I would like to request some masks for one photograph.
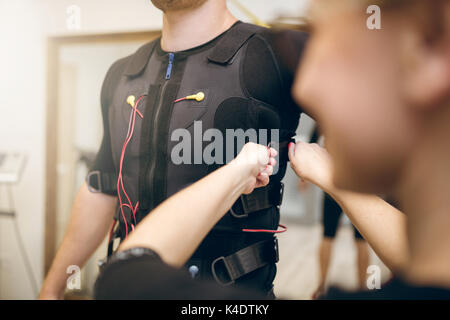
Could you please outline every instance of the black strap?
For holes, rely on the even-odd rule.
[[[138,49],[132,56],[125,69],[123,74],[126,76],[136,76],[142,73],[146,66],[158,41],[160,41],[160,37],[148,43]]]
[[[235,253],[225,257],[222,256],[214,260],[211,266],[212,273],[216,281],[220,284],[226,286],[234,283],[236,279],[237,279],[270,263],[275,263],[279,261],[278,250],[278,242],[276,237],[272,238],[272,239],[259,242],[240,250]]]
[[[95,170],[88,173],[86,177],[86,181],[89,191],[96,193],[116,194],[117,190],[117,173],[107,173]]]
[[[230,210],[231,215],[236,218],[244,218],[248,217],[248,214],[262,210],[272,207],[281,205],[283,196],[284,189],[284,185],[281,181],[276,183],[272,183],[265,187],[255,189],[252,193],[247,195],[245,194],[241,195],[235,203]]]
[[[294,143],[295,145],[295,139],[291,138],[290,138],[286,141],[284,141],[280,142],[278,149],[277,149],[279,153],[279,159],[280,163],[281,163],[289,161],[288,152],[288,147],[290,143]]]
[[[231,63],[233,57],[245,43],[251,37],[260,30],[263,29],[262,27],[246,23],[239,22],[239,23],[230,29],[219,41],[208,57],[208,60],[215,63],[222,64],[227,64]]]

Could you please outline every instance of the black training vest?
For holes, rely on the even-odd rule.
[[[281,129],[277,137],[268,136],[266,141],[253,141],[267,144],[274,139],[285,145],[289,138],[280,126],[280,114],[275,107],[251,97],[242,85],[241,76],[247,43],[250,38],[265,29],[254,25],[238,22],[219,38],[197,48],[175,53],[164,52],[159,45],[159,39],[143,46],[133,55],[117,85],[109,109],[109,121],[111,137],[111,148],[115,167],[118,173],[123,144],[129,127],[132,108],[127,102],[128,96],[143,97],[137,108],[143,115],[143,119],[137,116],[135,122],[134,133],[127,147],[122,170],[123,183],[127,194],[133,204],[139,201],[139,209],[135,218],[127,207],[123,215],[119,210],[116,216],[119,222],[118,234],[123,239],[126,234],[124,216],[131,233],[130,225],[141,220],[160,203],[178,191],[197,181],[222,165],[201,163],[175,164],[171,161],[171,152],[180,141],[173,141],[172,133],[177,129],[186,129],[192,138],[199,134],[195,121],[200,121],[203,132],[214,127],[224,134],[227,129],[269,129]],[[234,212],[238,212],[244,216],[239,218],[229,212],[223,217],[201,244],[188,265],[195,263],[200,269],[201,278],[211,278],[210,264],[213,259],[231,254],[259,241],[274,238],[270,233],[244,233],[241,228],[277,229],[279,221],[279,199],[275,195],[280,193],[280,181],[284,173],[282,169],[278,176],[266,189],[272,191],[262,195],[241,199],[233,206]],[[274,262],[243,277],[238,283],[269,291],[276,272]],[[186,100],[174,103],[174,100],[203,91],[205,97],[202,101]],[[280,166],[285,169],[286,158],[281,151]],[[202,141],[203,149],[212,142]],[[194,162],[194,145],[190,153]],[[146,64],[138,63],[143,59],[147,60]],[[237,149],[231,158],[237,154]],[[122,199],[126,199],[122,192]]]

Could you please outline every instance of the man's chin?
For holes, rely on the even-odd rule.
[[[175,11],[194,9],[199,7],[209,0],[151,0],[154,6],[164,12]]]

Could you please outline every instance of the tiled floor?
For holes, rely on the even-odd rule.
[[[275,292],[277,297],[287,299],[310,299],[312,294],[318,285],[319,277],[318,250],[322,234],[322,227],[320,224],[311,226],[285,223],[288,227],[288,231],[278,235],[280,251],[280,260],[278,264],[278,272],[275,281]],[[327,285],[337,285],[343,288],[350,289],[356,288],[357,284],[356,249],[354,244],[353,231],[350,226],[342,226],[338,232],[335,241],[327,281]],[[381,275],[382,283],[389,279],[390,275],[389,271],[374,253],[370,249],[370,264],[378,265],[381,270]]]

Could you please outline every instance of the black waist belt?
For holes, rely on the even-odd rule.
[[[232,284],[238,279],[247,274],[260,268],[265,266],[265,265],[278,262],[278,240],[274,237],[273,239],[261,241],[240,250],[230,255],[216,258],[211,265],[211,272],[217,282],[224,286]]]
[[[90,192],[97,193],[115,194],[117,191],[117,183],[118,175],[115,173],[106,173],[96,170],[88,173],[86,177],[86,183]]]
[[[284,188],[284,184],[280,182],[270,184],[265,187],[256,189],[250,194],[245,194],[241,195],[235,203],[230,210],[230,214],[236,218],[244,218],[248,217],[248,214],[269,208],[275,206],[281,205],[283,196]]]
[[[279,159],[280,163],[286,162],[289,161],[288,150],[289,152],[289,144],[292,143],[296,144],[296,140],[294,138],[290,138],[286,140],[280,142],[278,146],[274,146],[277,150],[279,154]]]

